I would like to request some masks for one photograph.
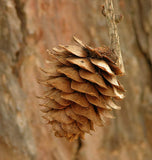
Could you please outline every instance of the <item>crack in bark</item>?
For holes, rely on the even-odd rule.
[[[133,29],[134,30],[136,43],[138,47],[141,52],[141,54],[142,54],[144,58],[147,63],[149,70],[150,70],[150,72],[152,68],[152,64],[147,52],[145,52],[141,45],[140,41],[139,40],[140,37],[139,37],[136,27],[136,23],[135,25],[136,22],[134,20],[134,16],[131,16],[132,18],[131,17]],[[139,18],[140,16],[139,20],[140,18],[139,22],[144,32],[146,32],[144,30],[143,26],[142,21],[141,13],[138,14],[140,14]],[[138,2],[138,7],[139,7],[141,11],[142,9],[142,8],[140,4]],[[151,72],[150,73],[151,79],[152,77],[152,72]],[[146,35],[147,37],[147,34],[145,33]],[[131,3],[130,4],[131,6]]]
[[[142,46],[139,40],[140,36],[139,38],[138,33],[136,29],[136,25],[134,20],[134,16],[132,16],[132,19],[133,29],[135,33],[135,37],[138,47],[145,59],[147,63],[149,68],[150,68],[150,71],[152,69],[152,65],[149,55],[148,57],[148,53],[147,52],[149,51],[145,52],[144,49],[143,50]],[[145,36],[146,34],[146,40],[148,35],[145,31],[144,28],[142,21],[142,15],[143,17],[142,12],[139,12],[140,16],[139,17],[139,22],[143,31],[144,31]],[[140,2],[140,0],[138,4],[137,2],[140,11],[142,11],[142,7]],[[151,76],[152,78],[152,73]]]
[[[141,53],[144,57],[148,65],[148,67],[151,71],[152,67],[152,64],[146,52],[145,53],[139,41],[138,33],[137,33],[134,21],[132,18],[133,23],[132,21],[133,25],[133,29],[135,33],[135,37],[136,41],[138,47],[141,52]],[[152,74],[150,71],[151,77],[152,79]]]
[[[14,0],[15,8],[17,16],[20,22],[20,28],[22,35],[22,42],[20,47],[16,53],[15,54],[14,66],[13,64],[12,69],[13,74],[17,77],[21,77],[19,75],[19,73],[21,62],[22,57],[23,59],[23,54],[20,53],[23,53],[24,49],[26,46],[27,45],[26,40],[27,33],[26,22],[26,15],[24,11],[24,3],[23,3],[19,0]]]
[[[26,15],[24,11],[24,3],[21,3],[20,0],[14,0],[16,11],[18,17],[21,23],[21,31],[23,35],[23,45],[22,43],[23,46],[26,45],[26,41],[25,38],[28,32],[27,31],[26,25],[27,27],[26,22]]]
[[[20,27],[23,38],[22,39],[22,43],[19,50],[16,52],[16,62],[18,62],[20,58],[20,53],[22,53],[24,49],[27,44],[26,42],[26,38],[28,33],[26,26],[27,26],[26,23],[27,25],[26,20],[26,15],[24,11],[24,6],[26,5],[19,0],[14,0],[15,7],[18,18],[21,24],[21,25]]]
[[[82,146],[82,142],[80,138],[79,138],[77,142],[78,142],[77,147],[73,160],[79,160],[79,153]]]

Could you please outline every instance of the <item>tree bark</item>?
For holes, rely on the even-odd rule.
[[[113,1],[116,12],[120,13],[124,15],[124,20],[118,26],[121,49],[126,73],[126,77],[121,77],[121,81],[124,85],[126,90],[126,98],[119,104],[123,107],[121,111],[114,112],[117,118],[111,122],[109,126],[101,128],[97,128],[93,135],[86,135],[84,140],[80,140],[70,143],[63,139],[57,138],[53,135],[52,130],[43,123],[39,109],[38,101],[36,97],[42,93],[42,88],[37,82],[37,78],[41,78],[39,67],[45,67],[45,60],[47,56],[46,49],[50,49],[59,44],[73,44],[72,37],[74,35],[93,47],[98,47],[104,44],[109,45],[110,43],[105,17],[101,15],[100,10],[104,0],[47,0],[0,0],[0,103],[0,160],[80,160],[151,160],[152,158],[152,107],[152,40],[152,4],[151,0],[144,1],[140,0],[129,1],[125,0],[117,0]]]

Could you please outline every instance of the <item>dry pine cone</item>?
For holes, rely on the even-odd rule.
[[[65,46],[61,45],[57,48],[53,48],[53,52],[50,52],[51,59],[51,63],[53,63],[53,67],[49,71],[43,70],[47,75],[47,80],[43,81],[48,86],[48,90],[44,96],[43,95],[44,103],[40,105],[42,106],[42,112],[44,112],[44,117],[52,127],[57,137],[65,137],[71,141],[78,138],[78,137],[83,138],[85,133],[90,133],[91,130],[94,130],[94,125],[100,126],[104,126],[107,118],[111,118],[113,117],[110,112],[113,109],[119,109],[121,108],[114,103],[113,99],[121,99],[125,98],[123,94],[124,90],[123,86],[119,83],[117,79],[117,75],[121,74],[121,70],[119,68],[115,63],[117,60],[117,55],[107,47],[102,47],[94,49],[84,44],[78,39],[75,36],[74,39],[79,45],[71,45]]]

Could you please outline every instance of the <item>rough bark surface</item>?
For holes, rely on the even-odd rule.
[[[123,110],[114,112],[117,118],[108,126],[103,128],[97,128],[95,134],[86,136],[85,141],[78,141],[70,143],[63,139],[56,138],[48,127],[42,123],[43,121],[40,114],[36,95],[41,94],[42,89],[37,83],[36,78],[40,77],[39,67],[44,67],[44,63],[45,53],[46,49],[50,49],[58,44],[69,44],[73,43],[72,36],[76,35],[86,43],[95,47],[105,44],[109,44],[108,32],[105,19],[100,12],[100,7],[103,2],[103,0],[23,0],[0,0],[0,103],[0,160],[87,160],[116,160],[120,159],[127,160],[152,160],[152,154],[152,66],[151,68],[152,60],[152,4],[151,0],[144,1],[140,0],[129,1],[125,0],[114,1],[116,11],[123,14],[125,18],[118,26],[122,52],[126,73],[125,78],[120,78],[127,91],[125,100],[121,104]]]

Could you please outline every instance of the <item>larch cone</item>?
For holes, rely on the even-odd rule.
[[[51,125],[56,137],[64,137],[71,141],[72,141],[78,138],[84,138],[84,133],[89,133],[93,130],[95,125],[100,126],[105,126],[107,118],[113,118],[111,111],[113,109],[120,109],[120,106],[116,105],[113,100],[116,99],[120,100],[124,98],[124,89],[117,79],[117,75],[121,75],[121,69],[115,64],[118,58],[112,50],[107,47],[101,47],[93,49],[87,45],[83,44],[78,38],[74,37],[74,39],[77,43],[77,45],[71,45],[65,46],[60,44],[58,48],[53,48],[52,52],[49,51],[49,55],[51,56],[51,63],[53,63],[53,68],[49,70],[41,70],[47,75],[47,79],[45,81],[41,82],[47,84],[48,90],[43,97],[44,103],[40,105],[42,106],[41,110],[44,114],[43,118],[47,120],[49,125]]]

